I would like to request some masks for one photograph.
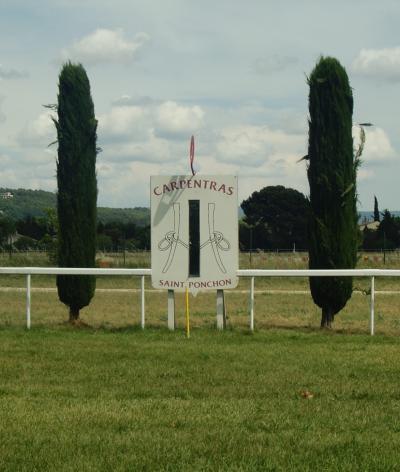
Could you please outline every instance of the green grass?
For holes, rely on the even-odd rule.
[[[265,329],[278,328],[304,330],[308,332],[319,329],[320,311],[313,303],[310,294],[257,293],[255,299],[255,325],[257,329]],[[140,325],[140,292],[131,290],[123,292],[98,291],[89,306],[81,311],[82,320],[94,328],[118,329],[136,327]],[[55,288],[50,292],[32,292],[31,317],[33,326],[56,328],[65,323],[68,317],[67,308],[59,302]],[[350,334],[367,334],[369,330],[369,297],[360,293],[355,293],[343,311],[335,319],[333,331]],[[387,295],[377,294],[375,305],[375,333],[393,336],[400,336],[400,293]],[[16,292],[12,290],[7,292],[0,292],[0,327],[26,326],[26,301],[24,291]],[[190,310],[191,326],[195,328],[205,327],[214,329],[216,319],[216,300],[215,293],[202,293],[194,297],[190,296]],[[249,323],[248,294],[239,292],[226,292],[226,299],[228,328],[248,329]],[[167,296],[165,292],[146,292],[146,327],[165,328],[167,324]],[[185,325],[185,302],[183,294],[176,294],[176,316],[178,327],[183,329]]]
[[[153,329],[143,332],[137,329],[106,330],[105,329],[35,328],[30,333],[21,328],[0,329],[0,471],[99,471],[168,470],[172,471],[221,470],[382,471],[397,470],[400,435],[400,395],[398,387],[400,356],[398,340],[393,337],[344,336],[328,333],[281,330],[259,331],[250,336],[246,331],[229,330],[222,333],[204,329],[193,330],[191,340],[185,339],[183,332],[169,333],[162,329]],[[312,398],[302,398],[305,391],[311,392]]]
[[[294,290],[308,290],[308,279],[268,278],[257,279],[255,305],[255,333],[248,331],[248,294],[238,291],[226,291],[228,329],[221,333],[215,330],[216,293],[202,293],[190,298],[191,320],[191,339],[184,338],[185,304],[183,294],[176,294],[177,332],[166,331],[166,292],[146,291],[146,331],[140,330],[140,279],[132,277],[98,277],[97,286],[101,289],[124,288],[128,291],[98,291],[89,307],[82,310],[81,318],[89,327],[73,328],[66,324],[67,310],[58,300],[53,276],[33,276],[33,288],[52,287],[52,291],[32,291],[32,330],[25,330],[25,293],[14,289],[26,286],[22,276],[0,276],[0,287],[11,289],[0,294],[0,471],[217,471],[398,471],[398,450],[400,443],[400,392],[398,386],[400,370],[400,294],[376,294],[376,337],[368,336],[369,296],[355,292],[346,307],[337,317],[332,332],[320,332],[319,326],[320,313],[308,293],[289,293]],[[259,268],[305,268],[307,263],[300,256],[261,254],[251,262]],[[376,279],[376,290],[399,290],[400,279]],[[360,259],[360,266],[383,267],[376,254],[376,260]],[[355,279],[355,287],[368,290],[369,280]],[[393,254],[386,266],[397,269],[398,263]],[[241,279],[239,290],[249,289],[249,280]],[[283,289],[288,293],[271,293]],[[146,277],[146,289],[151,287]]]
[[[267,291],[270,287],[261,287],[264,291],[257,292],[255,296],[255,325],[257,329],[267,329],[280,328],[312,332],[319,329],[320,319],[320,310],[313,302],[311,296],[307,291],[298,293],[286,292],[292,287],[277,284],[274,288],[285,289],[278,293]],[[137,288],[137,278],[125,278],[115,277],[110,279],[109,290],[104,290],[107,285],[107,280],[100,278],[102,289],[97,290],[91,304],[80,312],[82,320],[94,328],[119,329],[137,327],[140,323],[140,292]],[[68,310],[58,299],[55,285],[47,280],[45,286],[52,286],[51,291],[41,291],[33,290],[31,296],[31,313],[32,327],[42,327],[57,328],[68,319]],[[369,334],[370,297],[362,293],[354,293],[344,309],[336,316],[333,328],[334,332],[352,334]],[[400,292],[387,294],[377,292],[375,303],[375,333],[393,336],[400,336]],[[24,287],[17,291],[15,287],[11,287],[5,291],[3,286],[0,292],[0,327],[23,327],[26,323],[26,297]],[[249,329],[249,280],[242,284],[243,291],[226,291],[227,323],[229,329]],[[216,321],[216,299],[215,292],[199,293],[196,297],[190,296],[190,318],[192,327],[214,329]],[[163,328],[167,325],[167,292],[150,290],[150,281],[147,277],[145,301],[146,327]],[[183,329],[185,325],[185,303],[184,294],[176,293],[176,318],[178,327]],[[41,286],[40,277],[33,277],[33,281],[39,280]],[[256,282],[257,291],[261,284]],[[122,291],[112,290],[123,287]]]

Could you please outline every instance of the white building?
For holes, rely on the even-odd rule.
[[[0,198],[5,199],[10,199],[14,197],[14,195],[10,192],[6,192],[4,193],[0,193]]]

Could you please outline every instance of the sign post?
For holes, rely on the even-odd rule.
[[[151,176],[151,250],[152,284],[154,288],[160,289],[184,291],[187,289],[194,294],[204,290],[215,290],[220,291],[236,287],[238,282],[237,276],[238,264],[238,200],[236,176],[212,175]],[[168,324],[171,330],[173,325],[169,318]],[[217,316],[217,327],[222,327],[220,323]]]

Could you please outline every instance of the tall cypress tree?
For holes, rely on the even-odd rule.
[[[308,177],[310,188],[310,198],[311,212],[309,226],[309,268],[314,269],[347,269],[355,267],[357,258],[358,238],[356,199],[356,174],[359,161],[353,154],[352,124],[353,98],[346,71],[335,58],[322,56],[309,77],[309,118]],[[352,277],[310,277],[310,286],[313,300],[322,310],[321,327],[330,327],[335,315],[345,306],[352,293]]]
[[[376,222],[380,222],[380,215],[378,205],[378,201],[376,196],[374,196],[374,221]]]
[[[96,133],[97,125],[88,77],[82,65],[68,62],[63,66],[59,76],[59,88],[57,109],[58,113],[58,120],[54,120],[57,131],[58,145],[57,178],[58,186],[57,205],[59,225],[58,244],[58,263],[60,267],[94,267],[95,263],[97,207],[97,183],[95,167],[97,151],[96,144],[97,137]],[[74,276],[59,275],[56,280],[60,300],[70,308],[70,322],[78,321],[80,309],[88,305],[95,292],[95,276]]]

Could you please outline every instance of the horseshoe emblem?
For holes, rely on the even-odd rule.
[[[200,246],[200,250],[201,249],[211,243],[212,250],[217,264],[222,272],[226,274],[226,269],[223,263],[219,250],[226,251],[230,250],[230,243],[225,238],[221,232],[215,230],[215,203],[208,203],[208,221],[209,239]]]
[[[215,229],[215,203],[208,203],[208,238],[204,243],[200,245],[200,250],[209,245],[211,246],[214,258],[221,272],[225,274],[227,272],[221,256],[220,251],[228,251],[231,249],[231,245],[222,232]],[[173,206],[174,221],[173,225],[173,229],[167,232],[162,240],[158,244],[158,249],[161,251],[169,251],[167,260],[162,270],[162,273],[166,273],[170,268],[174,260],[176,249],[179,244],[189,250],[189,244],[180,239],[180,226],[181,222],[180,213],[180,203],[174,203]]]
[[[188,249],[188,245],[183,242],[179,239],[180,225],[180,203],[173,203],[174,222],[174,226],[172,231],[167,232],[164,238],[159,242],[158,246],[159,250],[163,251],[167,251],[169,248],[169,252],[167,260],[162,270],[162,273],[166,273],[172,264],[174,257],[177,245],[179,243]]]

